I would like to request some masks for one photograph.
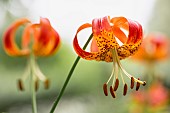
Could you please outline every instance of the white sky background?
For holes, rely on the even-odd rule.
[[[154,6],[155,0],[59,0],[22,0],[25,5],[29,5],[29,18],[30,18],[36,21],[39,21],[39,17],[46,17],[50,20],[52,25],[59,33],[62,39],[62,40],[66,41],[70,44],[71,44],[77,29],[79,26],[85,23],[91,23],[93,18],[97,18],[105,16],[110,15],[110,17],[123,16],[130,19],[137,21],[143,26],[144,30],[146,30],[147,24],[151,15],[153,6]],[[90,34],[86,35],[89,36]]]

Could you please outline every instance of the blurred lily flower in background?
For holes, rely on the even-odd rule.
[[[144,85],[147,83],[144,81],[140,81],[142,80],[137,79],[128,73],[126,71],[122,66],[120,62],[120,60],[124,59],[135,54],[138,50],[138,49],[141,44],[143,37],[143,32],[142,27],[138,22],[127,19],[124,17],[119,17],[111,18],[108,16],[104,16],[106,17],[93,19],[92,24],[87,23],[80,26],[78,29],[75,37],[73,43],[74,48],[76,52],[80,57],[85,59],[88,60],[92,60],[109,62],[113,62],[113,68],[112,73],[109,79],[103,86],[104,93],[107,97],[108,93],[107,86],[111,79],[113,79],[112,85],[110,87],[110,92],[113,98],[115,98],[116,97],[115,92],[117,89],[119,85],[119,74],[124,86],[123,91],[123,95],[126,95],[128,86],[124,79],[122,74],[124,74],[129,78],[131,79],[131,89],[133,89],[135,81],[137,83],[136,86],[136,90],[138,90],[140,86],[140,84]],[[88,27],[92,27],[92,34],[93,34],[91,46],[91,52],[84,51],[80,46],[79,46],[77,37],[78,33],[86,28],[90,28]]]
[[[9,26],[7,30],[5,32],[3,38],[3,46],[5,51],[8,55],[17,57],[22,56],[24,56],[28,58],[28,61],[27,66],[23,75],[21,79],[18,80],[18,86],[20,90],[24,90],[23,81],[25,81],[32,73],[33,77],[32,77],[35,83],[35,88],[37,91],[38,87],[38,81],[40,80],[44,82],[45,88],[48,88],[49,86],[49,81],[46,77],[41,71],[37,63],[36,62],[36,58],[41,56],[42,57],[53,55],[58,49],[60,44],[60,37],[59,35],[54,29],[47,18],[40,18],[40,23],[34,23],[36,24],[31,23],[31,21],[25,18],[21,18],[23,19],[19,19]],[[21,41],[21,45],[17,45],[16,40],[16,33],[19,28],[19,27],[24,26],[24,30],[22,32]]]
[[[167,59],[169,56],[169,47],[170,41],[167,36],[161,33],[152,33],[148,35],[144,38],[144,39],[140,48],[139,47],[139,51],[134,55],[134,59],[135,58],[142,61],[150,63],[148,62],[154,62]]]

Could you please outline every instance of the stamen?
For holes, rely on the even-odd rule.
[[[117,51],[116,48],[115,48],[112,50],[112,54],[115,59],[115,61],[117,65],[115,66],[115,68],[118,68],[117,70],[120,69],[123,71],[123,68],[121,67],[120,61],[118,57]],[[124,85],[125,82],[124,82],[123,76],[122,76],[122,73],[120,73]],[[119,67],[119,68],[118,67]]]
[[[141,83],[137,82],[136,87],[136,91],[138,91],[140,86],[140,84]],[[138,80],[140,80],[139,77]]]
[[[125,69],[123,69],[123,67],[121,65],[120,61],[118,57],[118,54],[116,48],[114,48],[112,52],[115,54],[117,63],[118,65],[125,75],[126,75],[130,78],[133,77],[135,82],[142,84],[144,87],[146,85],[146,81],[142,81],[138,79],[135,78],[128,73],[127,73]]]
[[[125,83],[122,73],[120,73],[120,75],[122,79],[123,84],[125,84]]]
[[[113,98],[116,98],[116,96],[112,87],[111,85],[110,88],[110,92]]]
[[[20,91],[24,91],[23,83],[21,79],[19,79],[18,82],[18,87]]]
[[[49,82],[50,82],[47,78],[44,82],[44,87],[45,89],[49,89]]]
[[[108,96],[107,86],[106,82],[103,86],[103,89],[105,96]]]
[[[119,80],[120,79],[116,78],[114,89],[115,92],[118,88],[119,84]]]
[[[113,59],[114,63],[113,61],[113,67],[111,75],[108,80],[107,83],[108,84],[112,77],[113,77],[113,76],[115,72],[117,77],[118,76],[117,72],[117,68],[114,56]],[[116,78],[113,78],[113,83],[115,79]]]
[[[135,78],[131,77],[131,86],[130,86],[132,90],[134,87],[134,79]]]
[[[45,81],[47,79],[45,75],[41,72],[39,66],[35,63],[34,71],[36,75],[41,81]]]
[[[108,80],[106,84],[108,84],[112,77],[113,77],[114,73],[112,70],[112,73]]]
[[[124,88],[123,95],[125,96],[127,94],[127,90],[128,88],[126,83],[124,84]]]
[[[26,67],[22,76],[22,80],[25,80],[29,77],[31,68],[30,65],[30,63],[28,61]]]
[[[114,69],[115,67],[114,71],[115,73],[114,72],[116,80],[115,82],[114,89],[112,88],[113,84],[110,88],[110,92],[115,99],[115,95],[114,91],[116,91],[119,85],[119,81],[118,76],[119,73],[122,79],[123,85],[124,83],[123,95],[125,96],[127,93],[128,87],[124,80],[123,75],[121,74],[123,73],[128,77],[131,79],[131,83],[130,88],[133,89],[134,87],[134,83],[137,82],[136,87],[136,92],[139,88],[141,83],[143,86],[147,84],[146,83],[145,81],[141,81],[139,78],[137,79],[131,75],[127,72],[126,71],[122,66],[120,62],[120,61],[116,48],[114,48],[110,51],[112,52],[112,56],[114,64]],[[121,70],[123,72],[121,73],[122,72],[118,72]],[[112,71],[112,75],[113,77],[113,73]],[[113,82],[114,84],[114,80],[113,78]]]

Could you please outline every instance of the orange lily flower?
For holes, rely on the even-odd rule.
[[[144,81],[140,81],[142,80],[137,79],[125,71],[122,66],[120,62],[120,60],[124,59],[135,54],[138,50],[138,49],[141,44],[143,36],[142,26],[137,22],[121,17],[110,18],[109,16],[104,16],[106,17],[93,19],[92,24],[87,23],[80,26],[78,29],[73,42],[73,45],[76,52],[80,57],[89,60],[104,61],[109,62],[113,62],[113,68],[112,73],[109,79],[103,86],[104,93],[106,96],[108,95],[107,86],[112,77],[113,78],[113,82],[111,86],[110,87],[110,92],[113,98],[115,98],[116,97],[114,92],[116,91],[119,85],[119,80],[118,75],[120,70],[131,79],[131,88],[135,87],[134,86],[134,82],[137,82],[136,89],[137,91],[139,88],[140,84],[144,85],[147,83]],[[79,46],[77,37],[78,33],[86,28],[90,28],[88,27],[92,27],[92,34],[93,34],[91,46],[91,52],[88,52],[84,50]],[[123,95],[126,95],[127,91],[127,85],[123,78],[122,73],[120,73],[124,86]]]
[[[160,33],[152,33],[148,35],[147,34],[146,39],[145,37],[140,48],[139,47],[139,52],[138,50],[137,54],[135,54],[133,58],[144,61],[149,62],[151,62],[161,60],[168,58],[169,52],[169,41],[167,37],[167,36],[164,35]]]
[[[29,58],[27,67],[22,79],[19,80],[18,84],[20,89],[23,90],[22,80],[23,80],[25,80],[32,71],[33,73],[33,79],[34,77],[36,88],[37,86],[38,80],[42,80],[45,84],[45,87],[48,88],[48,80],[43,74],[40,70],[35,60],[35,57],[44,56],[48,56],[54,54],[59,47],[60,43],[60,37],[59,35],[54,29],[47,18],[40,18],[40,23],[32,24],[31,21],[25,18],[21,19],[20,19],[13,23],[6,31],[3,37],[3,46],[6,53],[11,56],[28,56]],[[23,25],[25,25],[21,38],[22,39],[21,44],[21,48],[19,48],[15,41],[15,38],[17,38],[15,35],[16,32],[19,27]]]

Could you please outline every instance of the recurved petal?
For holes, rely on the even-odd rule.
[[[128,39],[126,43],[129,44],[134,44],[142,41],[143,37],[143,31],[142,27],[138,22],[130,20],[128,20],[129,28],[129,32]]]
[[[93,34],[94,36],[98,35],[102,35],[102,32],[107,31],[107,32],[111,31],[110,18],[109,16],[104,16],[106,17],[93,19],[92,24],[92,28]]]
[[[34,38],[34,43],[33,47],[34,53],[36,56],[48,56],[53,54],[54,53],[55,53],[59,46],[61,41],[60,42],[60,37],[59,35],[54,29],[51,25],[48,19],[46,18],[41,18],[40,20],[40,24],[34,27],[36,28],[33,29],[39,29],[37,30],[33,30],[37,32],[33,32],[40,35],[33,35],[36,36],[32,38]]]
[[[27,24],[25,23],[30,23],[30,21],[28,19],[24,18],[19,20],[18,20],[11,25],[5,32],[3,38],[3,46],[5,51],[8,55],[15,56],[20,56],[29,54],[29,53],[28,51],[24,49],[20,49],[17,45],[15,41],[15,34],[18,28],[22,25]]]
[[[124,43],[130,44],[134,44],[142,40],[143,36],[143,32],[142,27],[138,22],[128,19],[127,19],[124,17],[116,17],[111,19],[111,23],[113,24],[113,28],[114,34],[118,39]],[[127,38],[121,29],[123,29],[127,31],[128,33],[128,34]]]
[[[34,41],[32,37],[35,37],[35,33],[33,32],[35,32],[33,28],[34,25],[32,24],[28,25],[27,25],[24,30],[23,32],[22,39],[22,45],[21,45],[23,49],[30,51],[30,47],[32,47],[31,43],[32,45]]]
[[[101,35],[101,19],[95,18],[97,19],[93,19],[92,24],[93,25],[92,28],[93,33],[94,37],[96,35]]]
[[[49,55],[51,55],[55,53],[57,51],[58,51],[59,48],[61,43],[61,40],[59,35],[58,32],[56,32],[53,28],[52,33],[53,31],[53,36],[51,40],[53,43],[53,47],[52,45],[51,51]]]
[[[118,27],[117,26],[113,26],[112,29],[113,31],[113,35],[117,38],[123,43],[125,43],[127,41],[127,37],[123,31]]]
[[[128,30],[128,28],[127,19],[124,17],[113,17],[115,18],[111,18],[110,22],[115,26],[124,28],[124,29]]]
[[[113,31],[113,35],[117,38],[122,42],[122,47],[121,45],[118,49],[118,56],[119,54],[120,59],[124,59],[125,58],[133,55],[137,52],[139,47],[141,44],[143,37],[143,32],[142,27],[138,22],[127,19],[123,17],[116,17],[111,19],[111,23],[113,24],[112,31]]]
[[[91,24],[87,23],[82,25],[78,28],[78,29],[73,41],[73,46],[76,52],[80,57],[85,58],[90,57],[88,56],[93,56],[93,53],[89,52],[87,52],[80,47],[78,42],[77,35],[80,31],[86,28],[88,28],[92,26]],[[91,60],[90,58],[89,60]]]

